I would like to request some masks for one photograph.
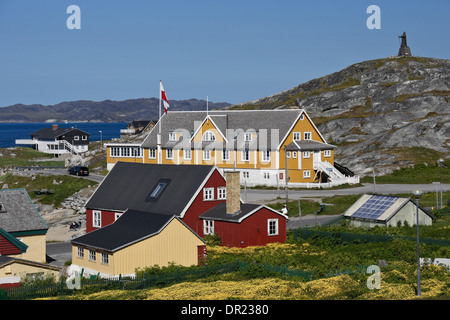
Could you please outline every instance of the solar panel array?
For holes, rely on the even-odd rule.
[[[385,196],[372,195],[369,199],[358,208],[352,215],[352,217],[367,219],[371,219],[376,220],[399,198],[395,197]]]

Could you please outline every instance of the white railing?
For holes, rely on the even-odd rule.
[[[324,172],[329,176],[331,180],[336,179],[344,179],[346,178],[344,174],[343,174],[327,161],[324,162],[320,161],[322,162],[317,162],[315,163],[318,170],[320,170]]]

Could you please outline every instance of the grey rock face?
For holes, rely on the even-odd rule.
[[[391,57],[385,59],[373,60],[355,64],[343,70],[321,78],[312,80],[297,87],[269,97],[235,106],[233,107],[280,108],[295,105],[307,111],[329,143],[337,144],[336,161],[348,167],[360,175],[364,175],[375,166],[382,173],[386,173],[403,166],[411,165],[414,161],[398,160],[394,151],[398,148],[424,147],[441,153],[445,156],[450,156],[450,60],[418,57]]]

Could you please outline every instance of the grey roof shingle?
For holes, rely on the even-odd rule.
[[[270,208],[263,205],[253,204],[241,203],[240,208],[240,212],[236,214],[226,214],[226,202],[222,202],[217,205],[204,213],[199,217],[202,219],[213,220],[217,220],[231,222],[239,222],[246,218],[249,214],[258,209],[258,210],[262,208],[266,208],[286,218],[282,213]]]
[[[281,110],[251,110],[247,111],[215,110],[207,112],[210,118],[221,132],[228,140],[227,148],[253,148],[270,147],[273,149],[277,147],[297,118],[304,111],[301,109],[285,109]],[[206,111],[180,111],[178,112],[169,112],[161,117],[161,142],[163,147],[180,147],[184,146],[191,136],[201,125],[207,116]],[[157,148],[157,136],[160,124],[157,123],[142,144],[142,148]],[[259,139],[251,143],[244,144],[243,139],[243,132],[251,132],[249,131],[257,132]],[[181,140],[176,142],[169,142],[169,132],[181,132],[182,136]],[[236,133],[241,133],[235,138]]]
[[[48,226],[39,214],[27,192],[23,187],[19,189],[4,189],[0,190],[0,201],[3,205],[6,211],[0,212],[0,227],[9,233],[29,231],[40,231],[42,232],[48,230]]]
[[[75,128],[69,128],[59,127],[55,129],[51,128],[44,128],[39,130],[32,133],[31,136],[38,139],[54,139],[60,137],[65,134],[66,134],[71,131],[75,130],[80,131],[87,135],[91,135],[90,134],[82,130]]]
[[[71,243],[75,245],[84,245],[93,248],[113,252],[124,247],[160,233],[169,222],[173,219],[179,219],[172,215],[158,214],[134,210],[127,210],[118,220],[111,224],[102,228],[72,240]]]
[[[214,170],[214,166],[178,165],[149,164],[118,162],[109,173],[86,204],[86,208],[91,209],[118,211],[124,211],[127,209],[131,209],[171,215],[179,215],[194,195],[197,189],[210,173]],[[164,190],[157,199],[150,199],[149,196],[157,184],[161,180],[168,182]]]

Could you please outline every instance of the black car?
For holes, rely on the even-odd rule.
[[[73,167],[68,169],[68,173],[80,176],[85,176],[89,175],[89,169],[87,167],[83,166],[75,166]]]

